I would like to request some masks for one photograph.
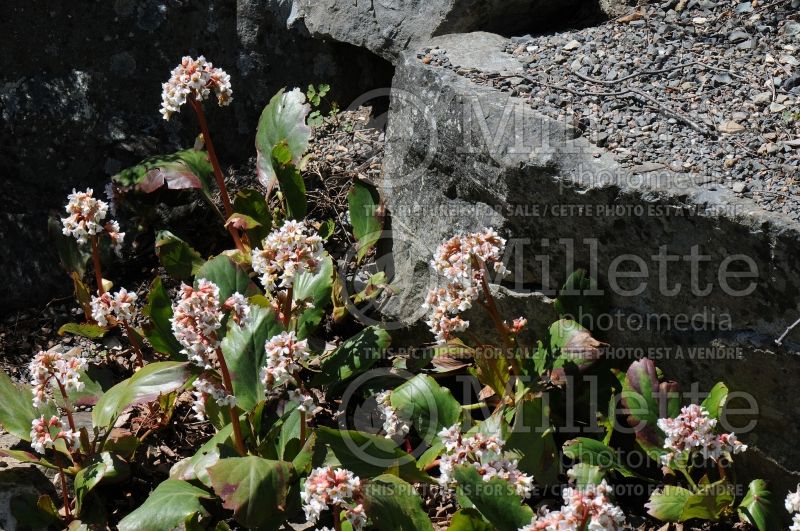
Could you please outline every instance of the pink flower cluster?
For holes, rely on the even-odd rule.
[[[378,412],[384,421],[383,425],[384,437],[388,439],[392,439],[396,436],[404,437],[410,432],[410,425],[398,416],[396,409],[391,404],[391,391],[381,391],[376,397],[378,408]]]
[[[217,336],[217,331],[221,325],[223,314],[220,307],[219,294],[219,289],[214,283],[204,279],[199,279],[197,289],[185,284],[181,285],[180,291],[173,307],[172,329],[176,338],[183,348],[182,353],[186,355],[192,362],[205,369],[214,369],[213,361],[220,343]]]
[[[663,447],[671,451],[661,457],[663,465],[669,465],[679,457],[688,459],[691,454],[698,454],[716,461],[725,453],[736,454],[746,451],[748,446],[738,441],[734,433],[715,435],[717,420],[710,417],[708,411],[701,406],[694,404],[682,407],[680,414],[674,419],[664,418],[657,420],[657,426],[667,435]]]
[[[297,383],[294,376],[302,367],[301,363],[305,363],[309,360],[308,340],[298,340],[294,332],[289,332],[282,332],[266,341],[265,345],[266,357],[266,366],[262,369],[261,378],[266,389],[273,389],[288,383]]]
[[[68,204],[64,207],[69,216],[61,219],[63,227],[62,231],[64,235],[74,237],[81,244],[85,244],[90,236],[107,233],[115,250],[119,251],[124,238],[124,233],[120,232],[119,224],[115,221],[109,221],[104,224],[101,222],[106,218],[108,211],[108,205],[104,201],[94,198],[92,189],[88,188],[85,192],[78,192],[74,190],[68,197]]]
[[[444,487],[454,487],[456,483],[453,473],[456,466],[463,465],[472,465],[478,472],[484,481],[489,481],[494,478],[501,478],[513,486],[517,494],[525,498],[530,497],[533,489],[533,477],[525,474],[517,469],[518,463],[516,459],[507,459],[503,457],[503,449],[505,442],[498,437],[477,432],[470,435],[462,434],[459,426],[455,425],[440,431],[438,435],[441,439],[446,451],[440,458],[438,482]]]
[[[198,56],[196,60],[189,56],[184,56],[180,64],[172,70],[170,79],[162,85],[162,103],[160,112],[165,120],[169,120],[174,113],[179,112],[182,105],[186,103],[188,97],[192,97],[198,101],[202,101],[208,98],[212,92],[216,95],[219,106],[227,106],[232,100],[232,89],[229,75],[223,70],[215,67],[202,56]]]
[[[206,405],[209,397],[215,401],[219,407],[233,407],[237,404],[234,395],[229,395],[222,384],[215,380],[204,375],[197,378],[193,383],[194,391],[193,390],[194,403],[192,408],[198,421],[203,421],[206,417]]]
[[[800,486],[799,484],[797,490],[789,493],[785,499],[785,508],[792,516],[792,524],[789,528],[789,531],[800,531]]]
[[[42,416],[32,421],[32,426],[30,434],[32,448],[40,454],[44,454],[46,449],[54,446],[56,440],[61,439],[65,441],[67,447],[72,451],[76,450],[80,446],[79,437],[79,433],[75,432],[70,429],[64,430],[63,425],[59,417],[53,415],[48,421]]]
[[[587,485],[584,489],[572,488],[565,488],[562,493],[564,504],[559,511],[544,511],[535,517],[529,525],[522,528],[518,531],[571,531],[575,530],[598,531],[615,531],[624,529],[625,516],[619,507],[611,503],[609,496],[613,490],[603,479],[599,485]]]
[[[334,469],[330,467],[321,467],[313,470],[306,480],[301,496],[304,512],[309,523],[316,523],[323,510],[333,509],[335,514],[340,510],[345,510],[347,518],[355,531],[362,529],[366,525],[367,519],[362,503],[356,503],[361,496],[361,482],[359,477],[345,469]],[[333,515],[338,518],[338,513]]]
[[[445,342],[455,333],[464,331],[470,323],[460,318],[458,314],[470,308],[473,302],[480,296],[487,269],[491,268],[499,276],[507,272],[502,262],[506,241],[489,227],[480,232],[455,236],[438,247],[431,262],[433,268],[447,279],[447,287],[431,289],[426,298],[425,307],[429,312],[427,323],[438,342]]]
[[[317,272],[322,259],[323,251],[322,240],[306,222],[287,220],[279,229],[272,232],[263,240],[261,249],[255,247],[252,252],[252,267],[260,275],[261,281],[266,289],[271,290],[278,286],[284,288],[292,287],[296,274],[302,271],[313,273]]]
[[[51,387],[56,388],[63,388],[65,392],[70,390],[81,391],[84,387],[84,383],[80,381],[80,372],[86,368],[86,359],[78,355],[79,349],[74,349],[65,354],[54,350],[46,351],[41,351],[35,355],[29,365],[30,381],[33,391],[33,405],[37,408],[47,400],[47,389]]]
[[[101,327],[109,326],[108,318],[113,315],[117,320],[130,324],[133,320],[135,313],[135,302],[138,296],[133,292],[128,292],[125,288],[121,288],[117,293],[113,294],[106,292],[98,296],[93,296],[91,301],[92,317]]]
[[[247,322],[250,314],[250,306],[245,296],[237,292],[230,296],[223,305],[223,308],[229,311],[231,319],[240,326],[244,326]]]

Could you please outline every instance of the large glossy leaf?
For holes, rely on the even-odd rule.
[[[221,459],[208,470],[215,493],[222,499],[223,507],[233,511],[235,520],[249,529],[276,529],[282,524],[290,485],[295,479],[291,463],[268,460],[255,456]]]
[[[271,213],[264,196],[261,192],[251,189],[246,189],[238,192],[234,198],[233,206],[234,212],[246,215],[259,223],[258,227],[246,230],[248,236],[253,247],[258,247],[271,231],[272,219]]]
[[[583,490],[590,485],[599,485],[605,476],[604,470],[598,466],[587,464],[589,463],[579,463],[570,468],[570,476],[574,480],[576,488]]]
[[[396,475],[409,482],[429,482],[430,478],[424,473],[418,470],[414,457],[400,448],[391,440],[380,436],[349,430],[338,430],[326,427],[318,427],[317,432],[317,445],[326,445],[330,450],[334,462],[362,477],[374,477],[387,472]]]
[[[326,254],[320,264],[319,270],[315,273],[300,272],[295,279],[293,289],[293,300],[306,300],[312,302],[312,307],[305,310],[298,320],[297,335],[301,338],[306,338],[314,331],[321,321],[330,302],[333,283],[333,266],[331,257]]]
[[[418,531],[433,531],[433,527],[429,517],[424,509],[419,495],[410,484],[390,474],[385,474],[368,481],[364,488],[364,505],[367,513],[379,529],[406,529]]]
[[[391,404],[397,411],[399,416],[412,422],[420,436],[428,443],[432,444],[440,430],[454,425],[459,421],[461,413],[461,406],[448,389],[442,388],[431,376],[419,374],[393,390],[390,396]]]
[[[172,331],[171,320],[173,315],[172,303],[167,292],[162,283],[160,278],[156,278],[151,285],[150,291],[147,298],[147,303],[141,313],[150,319],[143,326],[144,335],[156,351],[169,356],[173,359],[179,359],[181,347]]]
[[[345,341],[321,362],[321,371],[314,380],[314,385],[329,385],[335,383],[340,383],[352,377],[369,369],[382,357],[385,350],[389,346],[391,339],[389,335],[385,330],[373,326],[367,328]]]
[[[146,365],[130,378],[117,384],[102,396],[93,409],[92,416],[93,422],[96,427],[110,427],[122,411],[131,406],[154,400],[160,395],[172,392],[185,385],[191,374],[189,362],[157,362]]]
[[[160,262],[170,276],[178,280],[185,280],[191,278],[200,268],[204,263],[202,256],[186,242],[169,231],[163,230],[156,233],[155,250]]]
[[[353,233],[357,241],[357,259],[361,260],[366,253],[371,249],[380,238],[383,227],[383,218],[379,195],[377,190],[373,185],[356,178],[348,195],[348,202],[351,222],[353,229]]]
[[[717,520],[723,512],[728,510],[732,505],[734,501],[733,490],[724,488],[724,485],[708,485],[700,491],[693,494],[686,502],[681,517],[681,521],[685,521],[697,518],[705,520]]]
[[[208,474],[208,468],[214,465],[223,457],[232,457],[237,455],[232,437],[232,425],[228,424],[221,429],[210,439],[200,447],[194,455],[175,464],[170,471],[170,479],[193,481],[197,480],[210,488],[211,480]]]
[[[627,371],[621,396],[622,402],[626,410],[628,424],[636,430],[636,441],[650,457],[657,460],[660,455],[666,452],[663,448],[663,434],[656,424],[659,417],[659,405],[657,399],[659,392],[659,385],[655,366],[652,360],[646,358],[632,363]]]
[[[554,437],[554,431],[550,423],[550,412],[549,407],[541,397],[523,399],[518,403],[513,428],[507,440],[507,449],[514,450],[521,454],[518,465],[524,471],[534,476],[540,484],[556,484],[560,470],[560,464],[557,447]]]
[[[556,368],[568,367],[572,365],[576,366],[578,370],[583,371],[589,368],[602,357],[602,348],[607,345],[593,338],[590,332],[577,322],[566,319],[560,319],[550,326],[550,337],[551,347],[557,356],[555,364]]]
[[[454,476],[458,482],[461,495],[466,497],[485,518],[499,531],[516,531],[530,523],[534,513],[529,506],[523,504],[521,497],[515,492],[515,488],[508,482],[498,477],[486,482],[474,467],[469,465],[463,465],[455,467]]]
[[[592,465],[598,466],[607,470],[614,470],[626,477],[632,477],[636,474],[624,465],[616,451],[602,442],[597,440],[584,437],[580,437],[567,441],[563,446],[563,452],[568,458]]]
[[[781,508],[774,503],[773,496],[764,480],[757,479],[750,482],[746,495],[738,507],[738,512],[742,520],[749,522],[760,531],[769,531],[780,528],[780,515]]]
[[[33,419],[38,418],[42,413],[32,406],[33,395],[29,387],[22,385],[15,385],[4,372],[0,370],[0,423],[6,431],[26,441],[30,440],[31,423]]]
[[[472,508],[458,510],[453,516],[447,531],[494,531],[494,527],[486,521],[476,509]]]
[[[682,487],[666,485],[662,490],[654,492],[651,496],[649,501],[645,506],[649,515],[662,521],[671,522],[676,522],[680,521],[687,501],[691,498],[692,492]]]
[[[305,184],[301,173],[295,166],[278,166],[276,169],[278,182],[283,196],[286,209],[286,215],[287,219],[301,220],[305,218],[307,211],[307,197]]]
[[[169,479],[158,485],[142,505],[119,522],[118,527],[119,531],[168,530],[180,527],[190,518],[199,515],[203,517],[208,517],[209,513],[201,503],[202,499],[212,499],[211,494],[204,490],[184,481]]]
[[[259,289],[249,276],[248,271],[241,265],[236,263],[228,256],[221,254],[209,260],[197,270],[196,279],[205,279],[214,283],[219,287],[219,299],[223,302],[233,294],[237,292],[247,297],[258,294]]]
[[[726,403],[728,395],[728,387],[722,382],[718,382],[713,387],[701,405],[704,408],[708,411],[711,418],[718,419]]]
[[[58,334],[62,336],[66,334],[76,335],[90,339],[97,339],[102,337],[108,332],[107,328],[95,324],[87,323],[66,323],[58,329]]]
[[[208,189],[208,183],[213,171],[206,152],[201,150],[189,149],[170,154],[151,157],[132,167],[128,168],[113,176],[112,180],[120,186],[132,187],[145,193],[150,193],[164,186],[170,189]]]
[[[252,304],[250,313],[250,317],[243,327],[229,320],[228,325],[229,329],[222,342],[222,351],[230,371],[238,406],[246,411],[251,409],[264,398],[265,390],[260,377],[261,368],[265,366],[265,342],[282,331],[282,327],[274,313],[271,309]]]
[[[36,464],[37,465],[56,470],[59,470],[59,467],[36,454],[22,450],[0,449],[0,456],[12,458],[20,462]],[[29,440],[28,436],[25,440]]]
[[[288,92],[281,90],[273,97],[264,109],[259,119],[256,136],[257,163],[258,179],[265,187],[269,187],[276,177],[276,168],[278,164],[284,165],[290,163],[296,167],[307,149],[311,134],[311,130],[306,124],[305,118],[311,108],[305,101],[305,96],[298,88]],[[280,155],[275,156],[276,150]]]
[[[555,308],[560,318],[570,319],[578,322],[585,326],[592,322],[596,318],[607,311],[608,303],[603,291],[598,290],[597,282],[583,269],[576,269],[567,279],[554,303]]]
[[[114,480],[118,481],[127,477],[129,470],[128,464],[109,452],[102,452],[92,457],[90,461],[84,464],[75,476],[74,481],[74,485],[76,496],[76,512],[80,515],[82,507],[87,495],[104,479]]]

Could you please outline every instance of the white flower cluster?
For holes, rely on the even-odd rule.
[[[70,390],[81,391],[84,387],[84,383],[80,381],[79,372],[85,369],[87,364],[86,359],[76,354],[71,353],[79,351],[75,349],[65,354],[54,350],[46,351],[40,351],[29,364],[30,382],[33,389],[33,405],[37,408],[47,400],[47,391],[49,387],[56,388],[63,387],[65,392]]]
[[[458,314],[470,308],[472,304],[480,295],[487,268],[491,267],[497,275],[505,275],[507,271],[502,262],[506,241],[489,227],[480,232],[455,236],[438,247],[431,262],[434,269],[446,278],[448,282],[447,287],[431,289],[427,295],[424,307],[429,311],[427,323],[438,342],[445,342],[455,333],[464,331],[470,323],[460,318]]]
[[[384,437],[388,439],[392,439],[396,436],[404,437],[409,433],[410,427],[404,420],[400,419],[395,408],[391,404],[390,399],[391,395],[391,391],[384,390],[376,396],[379,413],[384,421],[383,425]]]
[[[292,286],[297,273],[301,271],[312,273],[317,272],[323,253],[322,240],[306,222],[288,220],[279,229],[272,232],[263,240],[261,249],[255,247],[252,252],[252,267],[260,275],[261,281],[266,289],[271,290],[277,286],[287,288]]]
[[[87,243],[89,236],[94,236],[106,232],[109,236],[115,250],[120,251],[125,233],[120,232],[119,224],[115,221],[109,221],[104,224],[101,222],[106,218],[108,211],[108,205],[104,201],[94,198],[92,189],[88,188],[85,192],[78,192],[74,190],[68,197],[68,204],[64,207],[69,216],[61,219],[63,227],[62,231],[64,235],[72,236],[81,244]]]
[[[701,406],[693,404],[682,408],[680,414],[674,419],[664,418],[657,420],[657,425],[667,435],[663,447],[671,451],[661,457],[662,464],[668,465],[682,454],[686,457],[695,453],[716,461],[726,452],[736,454],[746,451],[748,446],[738,441],[734,433],[715,435],[717,420],[710,417],[708,411]]]
[[[232,89],[229,75],[223,70],[215,67],[202,56],[195,59],[189,56],[184,56],[180,64],[172,70],[170,79],[162,85],[162,103],[160,112],[165,120],[169,120],[174,113],[180,112],[180,108],[190,96],[198,101],[202,101],[208,98],[212,92],[216,95],[219,106],[227,106],[232,100]]]
[[[32,421],[32,426],[30,434],[32,448],[40,454],[44,454],[46,449],[54,446],[56,440],[63,439],[70,450],[74,451],[80,446],[79,433],[70,429],[64,430],[63,425],[59,417],[53,415],[48,421],[42,416]],[[53,431],[57,431],[56,436],[53,435]]]
[[[92,317],[101,327],[109,326],[108,318],[113,315],[117,320],[130,324],[134,318],[135,312],[135,302],[138,296],[133,292],[128,292],[125,288],[121,288],[117,293],[113,294],[106,292],[98,296],[93,296],[91,302]]]
[[[438,481],[442,487],[450,487],[455,486],[456,482],[453,476],[454,468],[460,465],[472,465],[478,472],[484,481],[489,481],[494,478],[500,478],[508,482],[514,487],[517,494],[525,498],[530,497],[533,489],[533,477],[525,474],[517,469],[517,459],[507,459],[503,457],[503,447],[505,442],[498,437],[479,433],[468,435],[463,435],[458,424],[442,430],[438,434],[444,445],[446,453],[441,456],[439,465],[440,475]]]
[[[288,390],[288,401],[297,404],[297,410],[303,413],[311,413],[314,411],[315,403],[313,398],[311,395],[307,394],[300,390],[292,389],[294,390]]]
[[[219,289],[214,283],[204,279],[199,279],[197,289],[185,284],[181,285],[180,291],[173,307],[172,329],[176,338],[183,348],[182,353],[186,355],[192,362],[205,369],[210,369],[214,368],[212,361],[215,357],[219,342],[216,331],[220,328],[223,315],[220,308],[219,295]]]
[[[554,511],[544,511],[533,518],[532,522],[527,526],[523,527],[518,531],[562,531],[575,530],[598,531],[615,531],[624,529],[625,516],[620,508],[611,503],[609,496],[613,490],[603,479],[599,485],[587,485],[584,489],[570,488],[565,488],[562,493],[564,504],[560,510]]]
[[[273,389],[290,382],[296,384],[294,375],[302,368],[301,364],[309,360],[308,340],[298,340],[294,332],[289,332],[282,332],[266,341],[265,345],[266,357],[266,366],[262,369],[261,378],[266,389]]]
[[[797,490],[788,494],[785,500],[785,509],[793,516],[792,524],[788,531],[800,531],[800,486],[799,484]]]
[[[247,323],[250,315],[250,306],[245,296],[237,292],[230,296],[223,305],[226,310],[230,311],[230,316],[237,325],[243,326]]]
[[[313,470],[306,480],[301,496],[304,511],[308,522],[313,524],[318,520],[323,510],[333,509],[336,514],[340,510],[345,510],[347,518],[355,531],[359,531],[365,526],[367,519],[362,504],[356,502],[361,496],[361,479],[350,471],[340,468],[335,470],[331,467],[321,467]],[[338,518],[338,513],[333,516]]]
[[[209,397],[213,399],[219,407],[234,407],[236,404],[235,396],[229,395],[223,386],[217,381],[201,376],[196,379],[192,384],[195,389],[192,393],[194,397],[194,403],[192,408],[195,413],[195,418],[199,421],[205,420],[206,416],[206,405]]]

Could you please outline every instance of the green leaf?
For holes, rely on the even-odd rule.
[[[587,463],[578,463],[571,468],[570,475],[574,478],[576,487],[579,489],[584,489],[589,485],[596,485],[600,484],[604,477],[604,471],[599,466],[591,465]]]
[[[586,270],[577,268],[567,279],[554,303],[555,308],[560,318],[570,319],[585,325],[592,322],[593,318],[605,313],[608,307],[608,302],[602,291],[598,290],[597,281],[589,276]]]
[[[733,504],[734,498],[732,491],[732,485],[729,489],[725,485],[713,484],[706,487],[699,492],[695,493],[686,501],[681,517],[681,521],[686,521],[695,518],[707,520],[717,520],[723,512]]]
[[[742,520],[746,520],[758,529],[758,531],[769,531],[780,528],[780,505],[776,511],[772,493],[767,489],[767,485],[765,481],[761,479],[757,479],[750,482],[747,492],[744,498],[738,508],[738,512]]]
[[[409,482],[429,482],[430,478],[424,473],[418,470],[414,457],[400,448],[392,441],[380,436],[349,430],[338,430],[326,427],[318,427],[317,432],[317,445],[326,445],[330,450],[336,463],[362,477],[374,477],[387,472],[396,475]]]
[[[726,403],[728,395],[728,387],[723,382],[719,382],[714,385],[709,394],[700,405],[708,411],[711,418],[718,419]]]
[[[228,331],[221,344],[222,351],[230,371],[238,407],[246,411],[255,407],[257,403],[264,398],[265,390],[260,377],[261,368],[266,365],[265,342],[283,330],[277,318],[271,309],[252,304],[249,318],[243,327],[231,321],[228,324]]]
[[[107,329],[98,325],[89,323],[67,323],[59,327],[58,334],[62,336],[68,333],[91,339],[97,339],[102,337],[107,333]]]
[[[223,457],[231,457],[237,455],[234,447],[232,425],[228,424],[221,429],[210,439],[200,447],[194,455],[175,464],[170,471],[170,479],[192,481],[196,480],[211,488],[211,480],[208,474],[208,468],[214,465]]]
[[[161,530],[168,530],[180,527],[190,518],[196,515],[208,518],[209,514],[200,501],[213,498],[207,491],[180,480],[168,479],[158,485],[142,505],[119,522],[118,527],[119,531]]]
[[[628,369],[621,394],[621,400],[628,415],[627,422],[631,427],[636,429],[636,439],[641,448],[653,459],[657,461],[660,456],[667,451],[663,448],[663,434],[657,426],[657,421],[659,417],[659,406],[657,400],[659,385],[655,366],[652,360],[646,358],[632,363]]]
[[[518,465],[520,469],[534,476],[539,483],[553,485],[557,483],[560,470],[560,464],[557,447],[554,437],[554,431],[550,423],[550,408],[540,396],[532,399],[524,399],[518,403],[512,432],[507,439],[507,450],[517,450],[521,455]]]
[[[39,529],[64,528],[64,524],[53,501],[50,496],[45,494],[39,495],[38,493],[23,489],[21,493],[14,496],[12,490],[12,494],[9,505],[11,513],[16,519],[16,529]]]
[[[205,279],[212,282],[218,286],[219,290],[219,300],[223,302],[236,292],[248,297],[261,293],[250,277],[247,270],[241,265],[237,264],[227,255],[221,254],[206,262],[198,271],[196,275],[196,280]]]
[[[602,442],[597,440],[584,437],[580,437],[564,442],[563,449],[564,454],[571,459],[577,460],[588,464],[597,466],[609,470],[614,470],[626,477],[634,477],[636,474],[624,465],[620,459],[616,451]]]
[[[91,461],[84,463],[83,468],[76,473],[74,480],[74,485],[76,496],[76,511],[80,515],[83,504],[88,493],[98,485],[102,480],[107,479],[120,480],[126,478],[129,474],[129,469],[128,464],[109,452],[102,452],[91,458]]]
[[[201,150],[189,149],[170,154],[151,157],[144,160],[135,166],[128,168],[113,176],[112,181],[121,186],[132,187],[145,193],[151,193],[165,185],[169,189],[198,189],[207,190],[213,171],[206,152]]]
[[[676,486],[666,485],[662,490],[654,492],[651,496],[649,501],[645,506],[649,515],[662,521],[671,522],[680,522],[685,507],[688,501],[692,496],[692,492],[684,488]]]
[[[360,261],[379,239],[383,228],[383,218],[379,195],[376,188],[371,184],[356,178],[348,195],[349,212],[354,235],[357,241],[357,259]]]
[[[24,385],[15,385],[4,371],[0,371],[0,425],[8,432],[26,441],[30,441],[31,423],[33,419],[39,418],[42,413],[32,405],[33,393],[29,387]]]
[[[461,414],[461,407],[459,403],[452,395],[449,389],[442,388],[431,376],[419,374],[391,391],[390,399],[391,403],[397,411],[399,416],[412,422],[419,434],[428,444],[432,444],[441,429],[450,427],[459,421]]]
[[[21,450],[0,449],[0,456],[5,457],[9,457],[19,462],[30,463],[59,471],[59,467],[43,458],[33,453]],[[30,440],[29,434],[24,440]]]
[[[288,219],[301,220],[305,218],[307,211],[307,203],[305,183],[299,170],[293,166],[278,166],[276,169],[279,186],[284,198],[286,210],[286,216]]]
[[[257,247],[267,237],[271,230],[272,222],[271,212],[263,194],[256,190],[252,189],[246,189],[238,192],[234,198],[233,205],[234,212],[248,216],[260,225],[246,231],[252,246]]]
[[[204,263],[202,256],[186,242],[171,232],[166,230],[161,230],[156,234],[155,245],[155,250],[160,262],[170,276],[177,280],[185,280],[191,278]]]
[[[154,400],[160,395],[172,392],[184,386],[191,374],[189,362],[169,362],[156,362],[146,365],[130,378],[119,383],[113,387],[100,398],[92,412],[93,426],[109,428],[124,409],[131,406]]]
[[[273,97],[263,110],[259,119],[256,136],[257,162],[258,177],[263,186],[269,187],[276,178],[276,165],[273,159],[273,152],[276,146],[283,145],[287,148],[291,158],[291,164],[297,166],[308,147],[312,131],[306,124],[305,119],[311,107],[305,102],[305,97],[301,91],[297,89],[287,92],[282,89]]]
[[[595,339],[587,329],[575,321],[564,319],[560,319],[550,326],[550,337],[551,347],[557,355],[555,367],[559,368],[574,364],[581,372],[592,366],[602,355],[602,348],[605,344]]]
[[[168,355],[173,359],[179,358],[181,346],[172,332],[171,320],[173,316],[172,303],[166,290],[163,286],[160,278],[156,278],[151,285],[150,291],[147,298],[147,303],[141,313],[150,318],[142,327],[146,338],[157,352]]]
[[[458,483],[461,494],[470,500],[478,511],[499,531],[516,531],[520,528],[530,524],[534,514],[531,508],[523,503],[522,498],[516,494],[515,489],[509,482],[499,478],[494,478],[489,481],[484,481],[482,477],[474,467],[469,465],[461,465],[454,468],[454,476]]]
[[[459,510],[453,515],[448,531],[494,531],[494,527],[484,519],[478,511],[473,508],[469,508]]]
[[[293,286],[293,299],[297,301],[308,300],[313,306],[305,310],[298,320],[297,331],[298,337],[302,339],[307,337],[314,331],[321,321],[330,302],[333,283],[333,265],[331,257],[326,254],[322,260],[318,271],[314,274],[302,271],[297,274]]]
[[[321,361],[320,367],[321,371],[314,379],[313,386],[326,385],[336,383],[340,384],[353,376],[364,372],[373,366],[383,356],[383,352],[388,348],[391,338],[385,330],[372,325],[342,343],[328,356]]]
[[[223,500],[223,507],[233,511],[235,520],[249,529],[276,529],[282,524],[290,485],[295,479],[291,463],[268,460],[255,456],[222,459],[208,470],[214,491]]]
[[[380,529],[411,529],[419,531],[434,530],[431,521],[424,509],[419,495],[410,484],[390,474],[383,474],[367,482],[364,488],[364,498],[365,509],[375,525]]]

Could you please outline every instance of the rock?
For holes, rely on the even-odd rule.
[[[19,528],[23,529],[27,527],[19,526],[17,520],[12,512],[12,508],[21,506],[23,499],[34,504],[40,495],[49,495],[58,504],[57,490],[42,470],[33,465],[19,462],[11,458],[0,457],[0,529],[7,531],[14,531]],[[5,433],[0,436],[0,448],[7,449],[14,449],[20,443],[20,439],[12,435]]]
[[[772,93],[768,91],[766,92],[762,92],[753,97],[753,102],[757,104],[762,105],[768,103],[772,100]]]
[[[393,98],[389,114],[384,172],[379,184],[391,221],[393,284],[397,292],[384,307],[387,322],[398,327],[422,326],[421,301],[429,288],[441,285],[427,264],[436,245],[453,234],[492,226],[509,240],[508,268],[515,272],[497,290],[502,314],[535,317],[527,341],[547,336],[542,323],[553,318],[552,299],[574,266],[592,264],[610,305],[609,318],[642,322],[660,315],[670,323],[683,316],[699,325],[682,331],[669,325],[629,326],[617,320],[602,329],[606,340],[613,346],[671,352],[657,362],[667,376],[684,375],[684,385],[725,380],[737,391],[756,394],[761,415],[754,430],[740,437],[751,445],[752,471],[788,485],[800,479],[795,471],[800,451],[793,441],[800,435],[800,408],[792,406],[797,382],[785,376],[800,371],[800,330],[794,332],[783,350],[775,350],[774,341],[800,310],[800,266],[795,258],[800,244],[800,222],[781,214],[764,211],[751,200],[721,186],[704,186],[697,176],[658,169],[634,175],[566,123],[545,117],[524,101],[448,71],[423,65],[409,52],[398,62],[393,87],[403,98]],[[483,33],[477,46],[474,35],[445,35],[426,44],[443,46],[451,53],[475,53],[474,69],[502,51]],[[635,254],[647,267],[644,289],[634,293],[631,289],[642,284],[630,278],[612,290],[615,260]],[[746,297],[721,285],[719,273],[729,268],[732,256],[740,256],[757,274],[736,288],[748,287]],[[717,341],[724,341],[743,357],[713,359],[678,356],[678,346],[707,353]],[[658,273],[658,257],[669,255],[682,262],[665,276]],[[693,272],[686,260],[703,255],[703,266]],[[682,161],[691,168],[697,161],[688,151]],[[712,288],[702,296],[692,293],[692,286]],[[748,375],[757,372],[758,386]],[[738,163],[745,169],[750,160]]]
[[[746,183],[742,182],[737,182],[733,184],[731,188],[733,192],[738,194],[746,191],[747,187]]]
[[[742,125],[733,120],[729,120],[719,124],[717,128],[720,132],[729,134],[738,133],[746,130],[746,128]]]
[[[259,112],[278,88],[322,82],[332,85],[331,97],[344,106],[368,89],[389,86],[391,66],[369,52],[339,43],[327,43],[311,38],[300,21],[290,28],[291,5],[281,0],[213,1],[198,3],[142,1],[100,2],[93,9],[74,12],[64,5],[20,3],[7,8],[0,27],[7,41],[0,51],[0,63],[7,65],[0,89],[0,114],[3,124],[0,134],[0,176],[6,198],[0,219],[0,269],[12,289],[3,290],[0,301],[3,312],[44,302],[71,293],[71,282],[59,265],[46,231],[48,213],[62,213],[68,191],[92,186],[100,197],[111,173],[156,153],[167,153],[191,146],[198,131],[192,112],[186,110],[167,123],[159,116],[160,87],[183,54],[203,54],[231,75],[235,99],[229,108],[207,107],[212,131],[221,131],[214,139],[224,165],[239,163],[254,155],[253,139]]]
[[[575,50],[581,47],[581,43],[578,41],[574,39],[570,41],[562,48],[566,51],[570,51]]]
[[[495,31],[512,34],[519,31],[534,32],[550,30],[554,27],[577,22],[584,23],[601,18],[603,14],[589,3],[576,0],[553,2],[545,0],[489,0],[478,2],[470,0],[411,0],[401,3],[382,1],[296,0],[300,14],[312,35],[356,45],[394,62],[403,50],[413,47],[435,35],[476,31]],[[628,3],[622,0],[603,0],[600,7],[608,13]]]
[[[772,103],[771,103],[769,107],[769,111],[772,113],[778,113],[784,111],[786,108],[786,106],[780,103],[774,102]]]

